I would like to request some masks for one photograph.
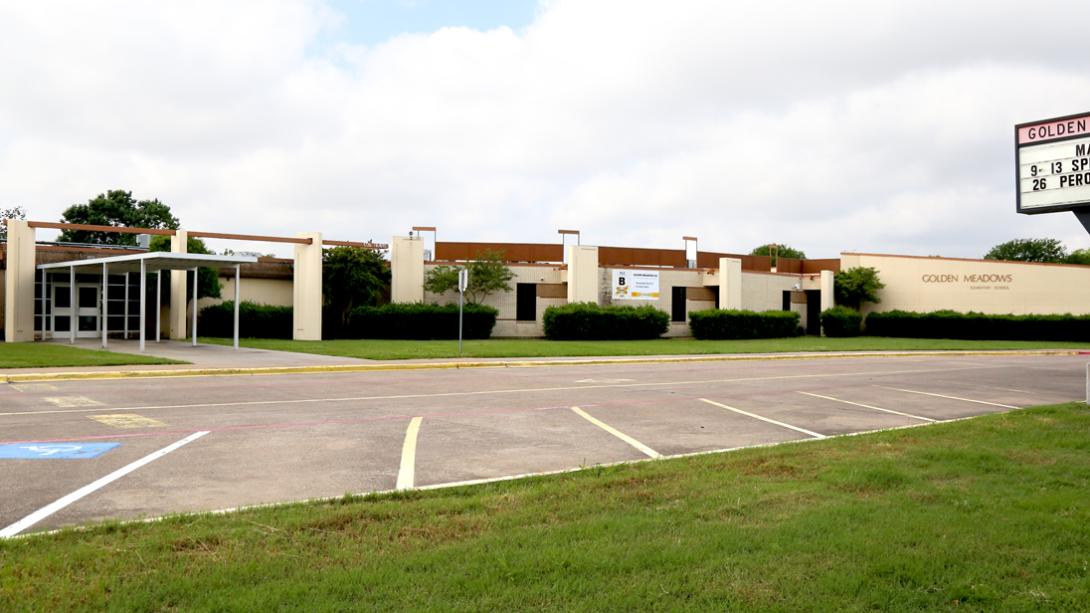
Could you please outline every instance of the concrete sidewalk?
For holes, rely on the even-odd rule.
[[[165,341],[158,343],[147,343],[143,354],[188,362],[184,364],[149,365],[121,365],[94,367],[53,367],[10,369],[0,371],[0,382],[15,382],[41,380],[184,376],[242,375],[439,369],[593,365],[778,360],[834,359],[874,357],[901,358],[947,356],[1035,356],[1084,354],[1088,352],[1069,349],[1045,350],[967,350],[873,351],[711,354],[619,356],[457,358],[389,360],[373,360],[305,353],[267,350],[241,347],[237,350],[228,346]],[[111,340],[107,350],[120,353],[139,354],[137,341]],[[75,347],[100,350],[101,346],[97,340],[76,341]]]

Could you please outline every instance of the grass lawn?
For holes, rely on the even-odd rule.
[[[1069,348],[1090,349],[1089,343],[1034,341],[988,341],[873,337],[835,338],[803,336],[794,338],[714,341],[688,338],[622,341],[552,341],[541,339],[494,339],[465,341],[462,356],[472,358],[501,357],[624,356],[662,355],[883,350],[976,350]],[[297,341],[272,339],[241,339],[241,344],[248,347],[380,360],[458,357],[456,341],[370,340]],[[231,344],[231,339],[202,338],[201,342]]]
[[[0,343],[0,368],[25,368],[48,367],[126,365],[143,364],[176,364],[184,362],[157,357],[78,348],[60,344],[46,343]]]
[[[1080,402],[918,428],[673,460],[664,460],[502,483],[259,509],[226,515],[178,517],[155,523],[117,525],[0,542],[0,610],[317,610],[380,609],[493,610],[542,609],[633,611],[670,609],[885,610],[1086,610],[1090,599],[1090,413]]]

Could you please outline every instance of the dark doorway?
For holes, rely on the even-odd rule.
[[[820,320],[821,294],[821,290],[805,290],[807,310],[806,311],[806,333],[809,335],[820,335]]]
[[[516,320],[521,321],[536,321],[536,299],[537,297],[536,284],[528,283],[517,283],[517,290],[516,315]]]
[[[674,286],[672,289],[672,298],[671,302],[672,314],[671,320],[675,322],[686,322],[686,298],[687,292],[685,287]]]
[[[781,310],[786,311],[791,311],[791,296],[792,292],[788,290],[782,291],[782,306]]]

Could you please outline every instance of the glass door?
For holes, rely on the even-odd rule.
[[[99,336],[100,324],[99,310],[100,298],[100,285],[92,283],[76,283],[76,337],[81,338],[95,338]],[[55,337],[63,338],[69,336],[72,311],[72,299],[69,283],[57,283],[52,286],[52,329]]]

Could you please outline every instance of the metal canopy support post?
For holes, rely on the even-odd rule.
[[[139,317],[139,348],[140,352],[145,352],[145,340],[146,294],[146,264],[145,260],[140,260],[140,298],[139,302],[140,306]]]
[[[103,262],[102,267],[101,311],[101,320],[100,324],[101,336],[101,344],[104,349],[108,344],[107,338],[108,334],[108,304],[107,300],[108,278],[108,270],[107,265]]]
[[[74,344],[76,340],[76,334],[78,322],[77,316],[78,312],[78,293],[76,290],[75,266],[69,266],[69,290],[70,314],[69,321],[70,343]]]
[[[41,340],[46,340],[46,269],[41,271],[40,309],[41,313]]]
[[[123,330],[123,338],[128,341],[129,329],[129,280],[130,276],[128,270],[124,274],[125,281],[124,282],[124,302],[123,315],[124,319]]]
[[[192,298],[191,296],[192,306],[191,326],[192,328],[192,344],[195,348],[197,344],[197,314],[198,306],[197,302],[198,290],[198,268],[193,268]]]
[[[235,284],[234,307],[234,349],[239,350],[239,324],[240,302],[240,264],[236,264],[235,269]]]
[[[160,343],[161,329],[161,291],[162,271],[161,269],[157,271],[156,292],[156,334],[155,339],[156,343]]]

